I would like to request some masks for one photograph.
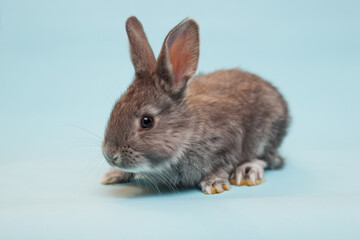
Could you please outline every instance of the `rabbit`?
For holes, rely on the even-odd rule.
[[[187,18],[182,21],[169,32],[164,41],[157,61],[148,42],[141,23],[136,17],[132,16],[126,20],[126,31],[128,36],[131,60],[135,70],[134,81],[116,103],[111,113],[105,132],[102,148],[103,155],[109,164],[115,168],[106,173],[102,181],[103,185],[127,182],[139,175],[156,183],[187,188],[199,188],[206,194],[220,193],[230,189],[230,185],[240,185],[254,186],[264,182],[264,169],[277,169],[283,167],[284,161],[277,151],[286,133],[290,118],[287,105],[281,94],[268,82],[253,74],[237,69],[216,71],[212,73],[195,76],[199,59],[199,24],[192,18]]]

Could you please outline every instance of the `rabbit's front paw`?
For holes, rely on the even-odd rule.
[[[221,193],[225,191],[230,190],[230,186],[229,179],[228,181],[229,176],[226,172],[222,170],[219,170],[215,173],[211,174],[203,179],[200,183],[200,187],[202,191],[206,194],[212,194]]]
[[[255,159],[249,162],[244,163],[238,166],[234,171],[231,177],[231,183],[232,185],[243,186],[241,185],[254,186],[260,184],[264,182],[264,169],[267,165],[265,161]]]
[[[208,179],[207,181],[203,181],[200,183],[201,187],[201,190],[206,194],[212,194],[221,193],[225,191],[230,190],[230,184],[228,180],[227,179],[223,179],[217,178],[212,180]]]
[[[119,169],[113,169],[110,169],[104,176],[101,182],[101,183],[106,185],[113,184],[129,182],[133,177],[134,175],[131,173],[125,172]]]

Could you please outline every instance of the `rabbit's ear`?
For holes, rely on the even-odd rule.
[[[159,77],[160,85],[163,89],[173,95],[182,95],[188,81],[190,79],[194,76],[198,65],[199,57],[199,27],[196,21],[191,18],[186,18],[170,31],[164,42],[159,56],[157,62],[156,71]]]
[[[142,25],[136,17],[132,16],[127,19],[126,24],[126,29],[129,41],[131,59],[135,69],[136,74],[141,74],[145,72],[151,73],[155,70],[156,62],[153,52],[149,44],[144,31]]]

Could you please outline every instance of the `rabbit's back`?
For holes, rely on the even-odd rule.
[[[269,118],[281,116],[287,116],[288,112],[286,102],[276,88],[274,87],[268,82],[253,74],[237,69],[230,70],[220,70],[209,74],[196,76],[187,88],[187,97],[190,104],[199,111],[205,110],[218,112],[222,112],[222,109],[228,110],[227,114],[237,115],[237,114],[249,116],[256,115],[261,113],[267,115],[263,118]]]

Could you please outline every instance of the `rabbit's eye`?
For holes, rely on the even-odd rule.
[[[153,118],[150,116],[143,116],[140,123],[142,129],[143,128],[149,128],[153,126]]]

